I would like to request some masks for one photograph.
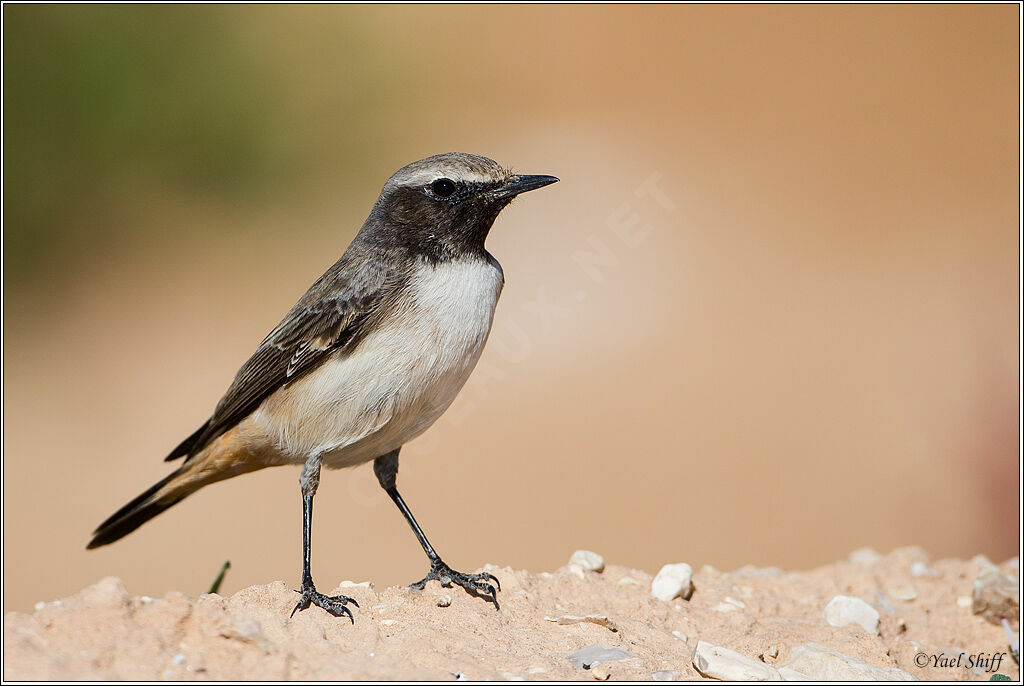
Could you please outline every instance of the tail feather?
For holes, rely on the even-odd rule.
[[[132,532],[147,521],[168,509],[185,497],[187,493],[168,499],[155,500],[154,496],[184,471],[179,469],[162,479],[116,512],[97,527],[86,549],[93,549],[113,542]]]
[[[250,453],[235,431],[231,430],[221,436],[192,456],[176,470],[158,482],[113,514],[96,529],[87,547],[91,549],[111,543],[132,532],[143,524],[206,485],[241,474],[261,469],[267,465]]]

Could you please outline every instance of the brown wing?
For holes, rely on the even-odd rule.
[[[395,285],[379,264],[346,265],[344,257],[318,280],[260,345],[239,371],[209,420],[164,459],[168,461],[195,453],[237,424],[256,409],[263,400],[278,389],[314,367],[328,355],[357,341],[364,325]]]

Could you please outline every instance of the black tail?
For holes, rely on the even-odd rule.
[[[132,532],[147,521],[168,509],[185,497],[184,495],[177,498],[165,501],[150,501],[149,499],[172,480],[180,474],[182,470],[177,470],[155,484],[116,512],[101,524],[93,533],[93,537],[86,549],[93,549],[113,542]]]

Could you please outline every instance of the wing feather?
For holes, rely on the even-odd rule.
[[[256,409],[269,395],[313,368],[328,355],[357,341],[366,323],[370,320],[396,284],[379,263],[352,264],[347,255],[318,280],[262,342],[254,353],[242,366],[206,424],[173,451],[167,460],[194,454],[237,424]]]

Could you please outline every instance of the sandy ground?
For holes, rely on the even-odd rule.
[[[131,595],[117,578],[107,578],[66,599],[38,604],[33,614],[8,613],[4,625],[4,679],[609,679],[672,680],[748,674],[768,678],[894,678],[988,680],[992,672],[966,666],[972,656],[1006,653],[1009,640],[995,613],[1009,615],[1014,632],[1019,631],[1019,597],[997,608],[982,579],[1001,577],[1017,590],[1019,575],[1017,558],[995,567],[984,559],[931,561],[920,548],[901,548],[885,556],[859,550],[850,559],[803,573],[748,567],[725,573],[706,566],[693,572],[691,598],[666,601],[651,597],[652,574],[611,564],[599,572],[570,565],[542,574],[488,566],[502,582],[501,610],[456,588],[443,589],[434,581],[421,593],[399,586],[375,590],[372,585],[343,582],[335,589],[358,600],[354,624],[314,607],[288,618],[297,596],[284,581],[249,587],[229,597],[170,593],[160,599]],[[862,599],[879,613],[878,626],[830,626],[824,608],[838,594]],[[1006,654],[997,672],[1018,680],[1018,668]],[[963,652],[960,666],[935,666],[941,655],[954,663]]]

